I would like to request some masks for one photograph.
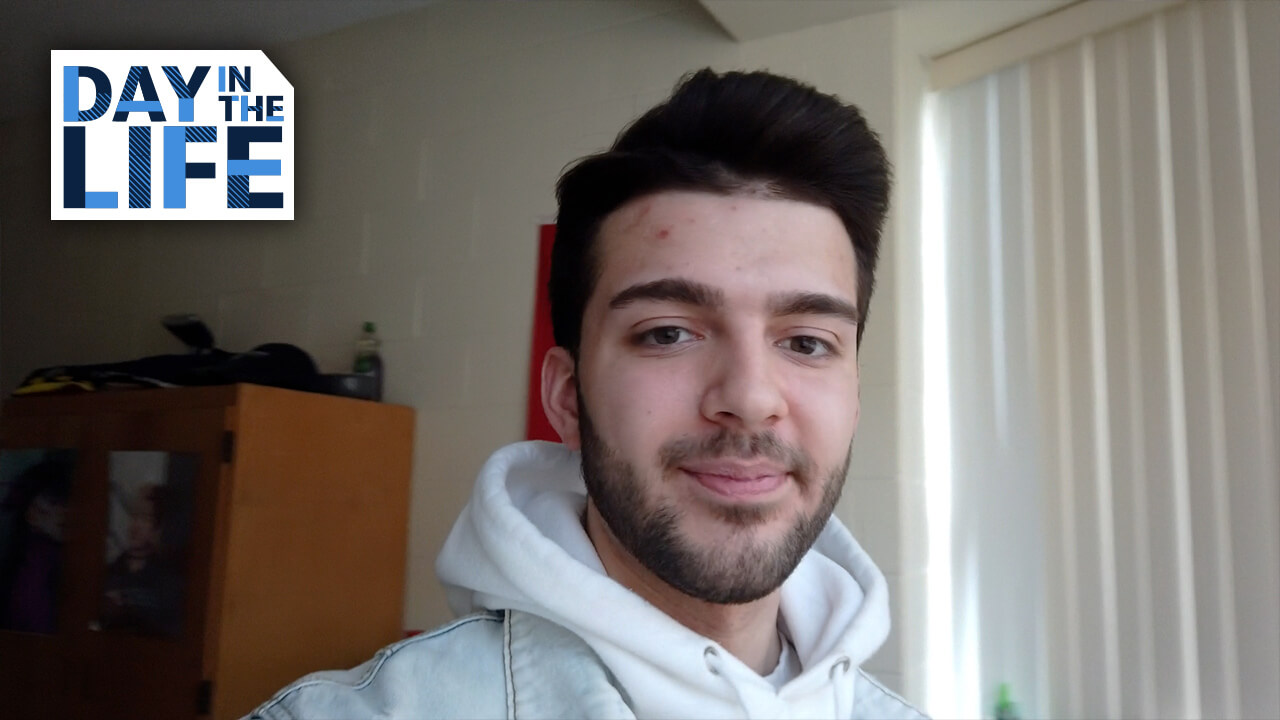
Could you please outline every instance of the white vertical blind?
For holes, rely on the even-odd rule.
[[[935,714],[989,714],[996,684],[1008,681],[1027,714],[1060,717],[1280,717],[1280,269],[1280,2],[1192,2],[941,93],[933,100],[943,202],[925,211],[943,214],[946,283],[934,302],[944,303],[948,326],[952,495],[951,568],[956,678],[980,689]]]

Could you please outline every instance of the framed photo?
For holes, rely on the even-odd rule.
[[[186,560],[191,533],[194,491],[199,467],[199,455],[149,451],[119,451],[109,454],[108,471],[109,493],[106,547],[106,571],[97,626],[99,630],[127,632],[135,634],[174,637],[181,635],[184,603],[187,585]]]
[[[64,554],[64,519],[73,481],[76,451],[71,449],[5,449],[0,452],[0,629],[49,634],[56,632]]]

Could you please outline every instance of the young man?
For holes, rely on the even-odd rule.
[[[888,206],[890,174],[884,150],[857,110],[798,82],[765,73],[717,75],[706,69],[685,79],[670,98],[625,129],[610,150],[581,160],[561,178],[550,287],[556,347],[544,358],[542,404],[564,444],[524,443],[501,449],[487,464],[436,565],[461,620],[385,649],[358,669],[309,675],[257,710],[260,717],[640,717],[644,718],[919,717],[919,713],[859,670],[889,633],[885,579],[832,513],[843,485],[859,414],[857,354],[871,294],[881,226]]]

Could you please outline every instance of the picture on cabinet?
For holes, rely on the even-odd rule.
[[[176,637],[181,635],[187,580],[185,560],[190,539],[193,509],[192,504],[199,463],[199,455],[148,451],[119,451],[110,453],[108,465],[109,499],[105,562],[106,570],[97,629],[153,636]]]
[[[7,449],[0,452],[0,629],[24,632],[51,634],[57,631],[58,602],[64,556],[64,518],[72,481],[76,451],[71,449]]]

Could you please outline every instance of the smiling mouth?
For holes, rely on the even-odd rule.
[[[691,477],[701,486],[715,495],[729,500],[752,500],[761,498],[774,492],[787,483],[791,475],[781,468],[751,470],[736,468],[703,468],[681,467],[681,471]]]

